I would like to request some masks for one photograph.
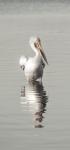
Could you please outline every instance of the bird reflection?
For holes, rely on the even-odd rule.
[[[44,118],[44,114],[46,111],[46,105],[48,101],[48,97],[45,90],[44,89],[43,84],[37,81],[32,81],[34,82],[27,83],[26,88],[25,85],[22,89],[21,87],[21,104],[26,105],[24,104],[28,104],[29,109],[32,113],[33,115],[33,119],[34,121],[33,120],[34,124],[33,122],[35,128],[41,128],[43,127],[42,123]],[[25,101],[24,99],[25,97]]]

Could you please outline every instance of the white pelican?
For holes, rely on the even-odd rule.
[[[35,53],[35,56],[34,57],[30,57],[28,60],[25,56],[21,56],[19,62],[20,67],[25,71],[25,76],[27,80],[27,81],[31,81],[34,80],[34,81],[40,78],[42,79],[43,74],[43,70],[45,66],[44,60],[48,65],[48,62],[42,47],[40,38],[38,37],[31,37],[29,41],[29,43],[31,47]]]

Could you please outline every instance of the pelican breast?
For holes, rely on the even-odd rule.
[[[25,75],[28,80],[35,80],[39,78],[43,75],[43,67],[41,61],[41,59],[39,58],[29,58],[29,60],[27,62],[25,69]]]

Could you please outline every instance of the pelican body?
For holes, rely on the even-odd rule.
[[[35,56],[34,57],[30,57],[28,60],[25,56],[21,56],[19,61],[20,67],[24,70],[26,79],[28,80],[26,81],[30,81],[34,80],[35,81],[41,78],[42,79],[43,74],[43,70],[45,66],[44,60],[48,65],[47,59],[42,48],[41,42],[40,38],[30,38],[30,41],[29,42],[31,47],[34,51],[35,52]]]

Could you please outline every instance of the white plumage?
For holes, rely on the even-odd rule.
[[[47,64],[48,64],[47,60],[42,47],[40,38],[32,37],[31,37],[29,41],[29,43],[31,47],[34,51],[35,52],[35,56],[34,57],[30,57],[28,60],[25,56],[21,56],[19,61],[20,67],[24,70],[25,74],[25,76],[28,82],[29,81],[36,80],[40,78],[42,79],[43,74],[43,70],[45,66],[44,59]]]

